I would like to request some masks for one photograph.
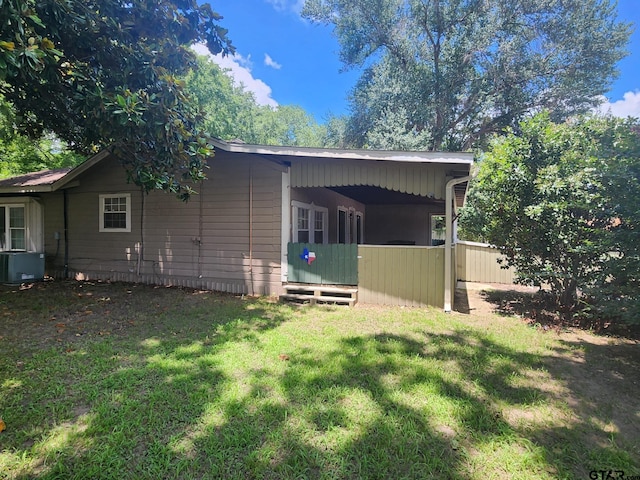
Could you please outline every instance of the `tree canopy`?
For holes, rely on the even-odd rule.
[[[231,77],[220,67],[205,57],[198,57],[198,68],[191,71],[185,80],[188,92],[197,100],[204,116],[204,128],[210,135],[226,140],[240,140],[252,144],[316,147],[324,146],[327,141],[326,129],[320,125],[300,107],[295,105],[280,105],[273,107],[266,105],[259,105],[251,92],[246,91],[242,85],[236,85]]]
[[[61,141],[49,132],[36,139],[29,138],[15,132],[15,112],[11,105],[0,95],[0,178],[8,177],[41,170],[75,166],[82,162],[85,157],[68,150]]]
[[[105,147],[111,148],[123,162],[132,180],[148,191],[155,188],[169,190],[183,197],[188,196],[190,190],[185,180],[196,181],[202,179],[207,157],[213,153],[207,134],[202,130],[200,113],[186,93],[181,77],[195,66],[195,56],[189,47],[194,43],[203,41],[213,53],[234,51],[225,31],[219,24],[221,17],[207,4],[199,5],[196,0],[19,0],[4,0],[0,5],[0,91],[16,110],[16,125],[21,132],[37,138],[47,129],[82,153],[90,153]]]
[[[610,315],[639,321],[640,299],[637,294],[640,289],[640,129],[638,120],[623,120],[611,118],[590,118],[558,124],[552,122],[548,114],[541,114],[520,125],[520,133],[513,133],[494,139],[482,160],[460,220],[466,236],[476,236],[497,246],[504,255],[506,265],[515,267],[519,282],[531,285],[548,285],[556,296],[559,307],[568,315],[573,314],[579,306],[579,302],[588,298],[590,307],[606,310]]]
[[[306,0],[302,15],[313,21],[334,26],[334,31],[341,46],[340,57],[346,68],[365,67],[364,71],[351,96],[352,113],[348,127],[348,139],[356,147],[446,150],[465,150],[477,145],[491,134],[509,126],[515,127],[526,114],[547,109],[555,121],[585,111],[597,103],[616,75],[615,64],[623,57],[631,26],[616,20],[615,5],[607,0]]]

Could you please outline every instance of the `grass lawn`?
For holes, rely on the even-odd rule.
[[[553,332],[531,327],[515,316],[444,314],[437,310],[370,307],[295,307],[271,302],[188,290],[125,284],[48,282],[27,288],[0,286],[0,415],[7,427],[0,435],[0,479],[42,478],[115,479],[206,478],[290,478],[589,479],[593,470],[612,470],[611,477],[640,475],[640,346],[633,340],[598,337],[585,332]]]

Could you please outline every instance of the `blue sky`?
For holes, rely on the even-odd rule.
[[[216,58],[216,62],[231,70],[231,75],[248,90],[253,91],[259,103],[271,105],[297,104],[316,117],[316,121],[323,122],[330,113],[338,115],[348,113],[347,96],[359,76],[359,71],[343,71],[338,56],[338,44],[330,28],[311,24],[298,15],[304,0],[209,0],[215,10],[223,16],[222,26],[229,30],[229,36],[238,51],[233,58]],[[628,47],[630,54],[619,63],[620,76],[607,94],[608,102],[602,107],[617,116],[640,116],[640,27],[640,0],[618,0],[619,19],[635,24],[635,29]]]

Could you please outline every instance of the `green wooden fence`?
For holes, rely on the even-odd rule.
[[[288,243],[288,281],[294,283],[303,283],[327,285],[358,285],[358,246],[354,244],[322,244]],[[315,259],[309,262],[308,257],[315,255]]]

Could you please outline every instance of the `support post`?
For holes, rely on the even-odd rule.
[[[453,232],[454,192],[455,185],[469,181],[471,177],[466,175],[465,177],[455,178],[446,183],[445,202],[445,210],[446,232],[445,244],[444,295],[444,312],[451,312],[453,300],[452,281],[453,276],[452,261]]]

